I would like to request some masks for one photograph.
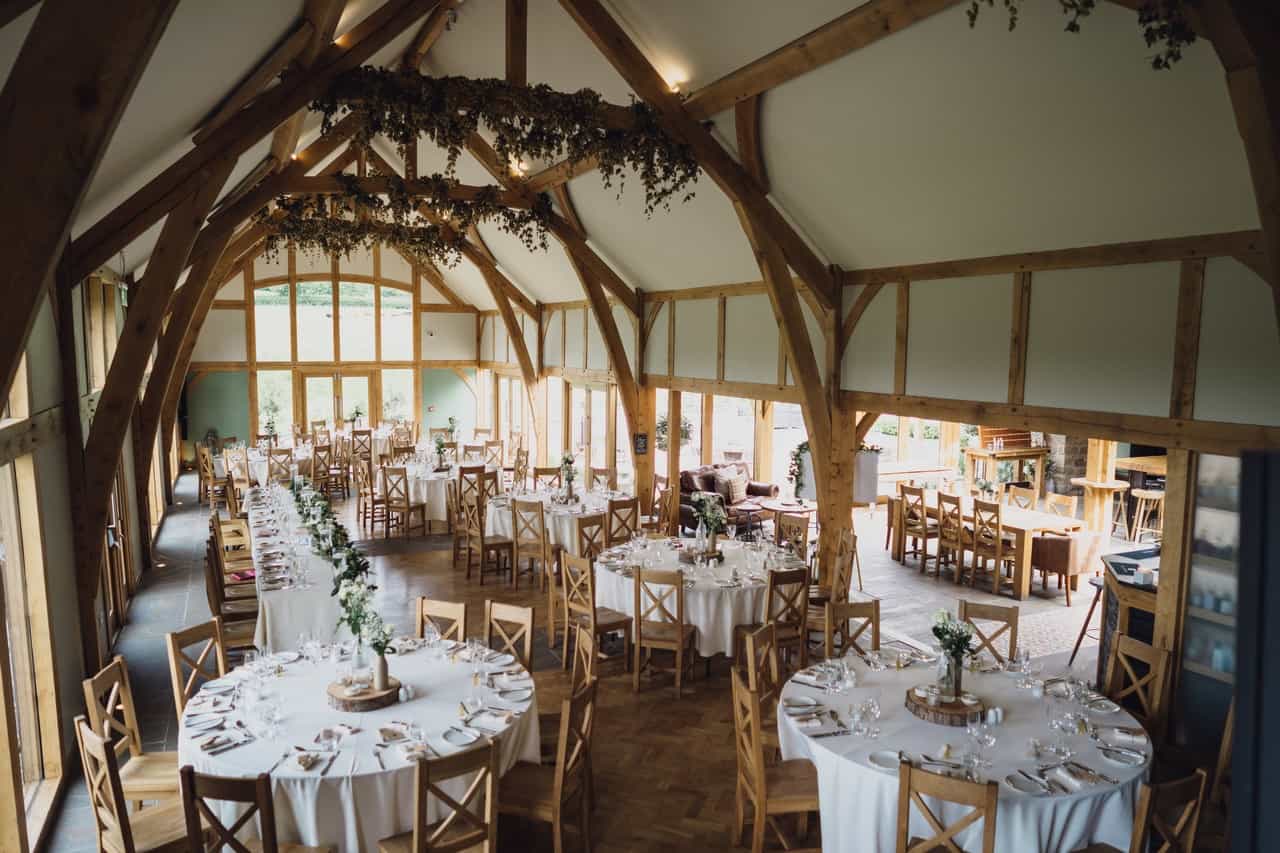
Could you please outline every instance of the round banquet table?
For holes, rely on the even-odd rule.
[[[579,555],[576,538],[575,521],[581,515],[607,512],[608,495],[600,492],[588,492],[580,497],[579,503],[568,507],[551,503],[552,491],[538,490],[515,496],[519,500],[540,500],[544,506],[544,519],[551,545],[562,549],[575,556]],[[504,495],[486,502],[486,535],[512,537],[512,524],[511,495]]]
[[[406,465],[406,471],[410,502],[425,504],[427,521],[448,522],[448,483],[457,479],[456,475],[446,471],[434,472],[430,466]],[[385,496],[385,480],[382,469],[378,469],[378,487],[380,495]]]
[[[359,714],[336,711],[327,705],[326,687],[337,678],[337,662],[312,663],[302,660],[284,666],[282,675],[267,679],[266,686],[284,700],[284,717],[276,737],[260,739],[215,755],[204,752],[197,741],[207,735],[191,731],[184,716],[178,739],[179,766],[191,764],[201,773],[248,778],[270,770],[279,840],[310,845],[332,845],[341,853],[378,850],[378,839],[412,830],[416,794],[414,764],[395,746],[379,750],[384,766],[380,766],[373,745],[380,740],[379,727],[398,721],[420,724],[429,747],[442,757],[464,750],[443,739],[444,731],[459,723],[459,704],[473,691],[470,663],[454,662],[427,649],[389,657],[391,675],[412,689],[413,697],[384,709]],[[535,695],[509,723],[497,722],[501,772],[505,774],[517,761],[539,761],[539,727]],[[326,770],[326,759],[304,772],[292,757],[280,761],[282,753],[296,753],[295,745],[310,747],[321,729],[343,724],[360,729],[342,739],[339,751]],[[493,690],[476,688],[486,707],[511,707],[497,699]],[[457,778],[443,787],[451,796],[461,797],[469,780]],[[223,802],[220,819],[231,822],[244,808]],[[438,801],[431,799],[431,822],[443,817]],[[256,820],[251,820],[244,839],[256,837]],[[245,673],[242,668],[226,676],[232,680]],[[239,708],[227,716],[240,717]]]
[[[962,754],[970,745],[965,729],[929,723],[912,715],[903,705],[908,688],[934,682],[934,664],[915,664],[902,670],[887,669],[876,673],[859,661],[857,665],[857,687],[841,695],[824,695],[824,690],[791,680],[785,686],[781,697],[810,696],[840,714],[849,726],[849,706],[874,696],[881,704],[880,737],[872,739],[855,735],[815,738],[811,735],[834,729],[832,725],[804,730],[787,714],[778,714],[778,730],[783,758],[809,758],[817,770],[824,851],[894,850],[900,784],[897,772],[878,769],[867,760],[873,751],[902,749],[917,760],[922,752],[936,757],[945,742]],[[997,781],[999,789],[995,850],[1070,851],[1100,842],[1128,850],[1138,787],[1147,775],[1147,767],[1124,767],[1105,760],[1086,736],[1073,736],[1069,741],[1077,751],[1073,759],[1120,783],[1088,785],[1073,794],[1027,794],[1010,789],[1002,780],[1019,769],[1034,770],[1037,761],[1029,754],[1029,737],[1047,742],[1057,734],[1049,730],[1041,699],[1016,686],[1016,677],[1002,673],[964,673],[964,688],[982,698],[988,706],[1004,707],[1005,721],[993,730],[998,742],[984,753],[993,765],[981,770],[984,778]],[[1091,722],[1101,726],[1139,726],[1124,710],[1109,714],[1086,712]],[[925,800],[943,823],[951,824],[968,812],[969,808]],[[980,821],[959,834],[955,842],[965,850],[980,850],[982,825]],[[914,838],[933,834],[918,810],[913,808],[909,831]]]
[[[680,562],[677,550],[665,539],[646,551],[655,559],[654,568],[660,570],[683,570],[685,574],[685,615],[687,623],[696,626],[696,646],[700,655],[708,657],[718,654],[733,656],[733,630],[736,625],[757,623],[762,620],[767,588],[763,572],[749,573],[743,543],[736,541],[720,541],[720,547],[725,555],[725,561],[699,575],[694,565]],[[618,564],[610,564],[607,558],[596,562],[595,573],[597,606],[609,608],[634,617],[635,581],[629,570]],[[730,576],[735,567],[739,573],[739,582],[731,585]],[[684,540],[685,547],[693,540]]]

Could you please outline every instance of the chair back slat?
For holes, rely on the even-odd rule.
[[[484,441],[483,448],[483,458],[486,465],[489,466],[501,467],[504,462],[505,454],[504,443],[502,440]]]
[[[790,545],[796,557],[802,559],[807,559],[809,547],[809,516],[802,514],[783,513],[778,516],[776,527],[776,539],[779,546]]]
[[[638,569],[634,573],[634,612],[637,625],[637,645],[644,622],[678,625],[682,627],[685,623],[684,571],[676,570]]]
[[[1003,665],[1007,660],[1016,658],[1017,652],[1019,609],[1016,605],[1006,606],[979,603],[961,599],[958,608],[958,617],[960,621],[969,623],[972,627],[977,644],[976,652],[989,651],[999,664]],[[980,620],[998,623],[999,627],[988,634],[975,620]],[[1008,634],[1007,651],[1003,653],[996,647],[995,641]]]
[[[292,450],[288,448],[272,448],[268,453],[268,479],[286,485],[292,481]]]
[[[1129,853],[1143,853],[1152,849],[1160,853],[1192,853],[1196,848],[1195,842],[1206,793],[1207,773],[1198,767],[1190,776],[1158,784],[1145,783],[1140,787],[1135,816],[1135,824]]]
[[[534,619],[534,608],[524,607],[487,600],[485,606],[486,641],[488,646],[495,651],[510,653],[527,669],[531,669],[532,640]]]
[[[534,467],[534,487],[537,489],[558,489],[562,487],[562,469],[556,465],[552,467]]]
[[[596,695],[598,686],[598,679],[592,679],[588,684],[562,703],[554,775],[554,799],[562,803],[566,795],[576,789],[577,785],[585,784],[584,776],[588,761],[594,725]]]
[[[1027,510],[1036,510],[1038,506],[1038,496],[1034,488],[1029,488],[1009,485],[1005,488],[1003,497],[1005,503],[1012,507]]]
[[[1077,496],[1071,495],[1065,495],[1049,493],[1045,497],[1045,510],[1052,514],[1073,519],[1076,515],[1077,501]]]
[[[730,669],[732,703],[734,712],[734,739],[737,764],[737,783],[752,801],[764,804],[767,794],[760,695],[748,687],[738,669],[734,667]]]
[[[388,508],[407,510],[410,503],[409,487],[407,473],[407,469],[403,467],[385,467],[382,469],[384,497]]]
[[[897,853],[922,853],[938,850],[962,853],[954,839],[962,832],[982,820],[982,853],[994,853],[998,798],[997,782],[991,781],[985,783],[965,780],[928,772],[903,761],[900,765],[897,834]],[[926,801],[925,797],[959,806],[968,806],[972,809],[949,824],[945,823]],[[910,832],[911,817],[913,808],[925,820],[933,834],[926,838],[912,838]]]
[[[464,444],[462,447],[462,458],[463,462],[478,462],[483,465],[485,461],[485,448],[484,444]]]
[[[500,758],[497,741],[487,738],[483,745],[445,757],[418,760],[415,770],[415,800],[412,849],[415,853],[459,853],[470,850],[480,850],[486,853],[496,852],[498,793]],[[454,780],[464,780],[465,785],[446,784]],[[455,793],[461,787],[460,797]]]
[[[605,515],[601,513],[594,513],[576,516],[574,524],[575,530],[575,540],[579,556],[595,560],[606,547],[606,534]]]
[[[189,850],[207,853],[228,849],[234,853],[279,853],[277,837],[270,776],[266,772],[254,777],[222,777],[198,773],[190,764],[180,769],[181,789]],[[239,811],[235,821],[227,825],[221,818],[222,810],[212,803],[243,803],[248,807]],[[236,838],[254,817],[259,842],[252,849]]]
[[[591,467],[589,470],[589,479],[588,486],[589,490],[605,490],[610,489],[613,481],[613,473],[612,469],[605,467]]]
[[[852,648],[860,655],[880,649],[880,601],[874,599],[869,601],[849,602],[828,601],[825,605],[824,636],[825,653],[828,658],[841,657]],[[860,638],[869,631],[869,642],[859,642]]]
[[[513,487],[522,488],[526,487],[528,483],[529,467],[529,451],[523,448],[519,448],[516,452],[514,461],[512,481]]]
[[[480,499],[483,493],[483,478],[486,471],[485,466],[481,464],[463,464],[458,467],[458,477],[459,499],[463,502]]]
[[[747,662],[747,686],[758,695],[762,709],[771,710],[778,700],[782,684],[780,676],[781,669],[776,627],[771,623],[765,623],[755,630],[747,634],[745,643]]]
[[[466,626],[466,606],[464,602],[450,602],[424,597],[418,597],[415,612],[417,637],[421,638],[425,636],[425,627],[428,622],[434,625],[442,639],[463,642],[467,639]]]
[[[76,716],[74,723],[82,767],[94,820],[99,850],[118,850],[124,853],[134,853],[135,847],[116,753],[102,735],[95,733],[84,716]]]
[[[766,602],[765,621],[778,627],[801,631],[805,629],[808,609],[809,577],[808,569],[803,568],[789,570],[778,570],[769,572],[766,587]]]
[[[636,534],[640,526],[640,510],[638,498],[612,499],[608,501],[606,514],[608,519],[607,544],[610,547],[630,541]]]
[[[1119,704],[1137,704],[1137,708],[1130,709],[1148,729],[1155,738],[1160,732],[1163,717],[1169,665],[1169,651],[1155,647],[1128,635],[1120,635],[1111,650],[1105,683],[1107,696]]]
[[[169,659],[171,680],[177,714],[181,716],[189,699],[197,692],[204,683],[224,676],[228,670],[228,664],[221,617],[215,617],[210,621],[166,634],[165,639]],[[193,654],[189,652],[192,647],[198,647],[198,651]]]
[[[141,736],[127,666],[123,657],[117,654],[109,664],[92,677],[84,679],[82,683],[90,729],[107,739],[116,755],[121,757],[127,750],[133,757],[142,754]]]

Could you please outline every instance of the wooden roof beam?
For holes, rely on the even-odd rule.
[[[528,0],[506,0],[506,51],[505,55],[506,79],[508,83],[521,86],[527,85],[528,12]]]
[[[741,206],[755,228],[763,229],[761,236],[777,243],[787,261],[805,281],[825,310],[831,310],[836,303],[837,278],[772,203],[741,164],[731,156],[706,128],[689,114],[680,98],[674,93],[638,47],[598,0],[561,0],[561,4],[641,99],[654,108],[667,131],[690,145],[700,165],[735,204]]]
[[[290,194],[343,194],[353,182],[361,192],[369,194],[386,194],[391,188],[392,180],[385,176],[364,177],[355,179],[332,176],[315,176],[295,175],[288,180],[282,192]],[[450,187],[449,198],[462,201],[473,201],[489,190],[498,189],[498,202],[508,207],[528,209],[532,203],[527,194],[491,187],[455,184]],[[418,180],[404,182],[404,189],[411,195],[430,196],[432,188],[428,182]]]
[[[215,129],[203,145],[197,146],[141,188],[72,243],[70,277],[74,281],[87,276],[153,225],[182,198],[194,176],[212,162],[227,156],[238,156],[321,93],[335,77],[362,64],[403,31],[429,7],[433,0],[388,0],[343,37],[340,44],[329,45],[306,74],[293,74]],[[113,14],[123,15],[118,4],[112,5]]]
[[[401,68],[418,70],[429,51],[448,28],[454,16],[459,0],[441,0],[425,19],[403,57],[401,63]]]
[[[305,0],[303,17],[311,26],[312,31],[308,42],[297,58],[300,73],[306,74],[321,56],[321,51],[332,43],[347,0]],[[279,168],[291,157],[297,147],[307,110],[305,106],[296,111],[275,130],[270,151]]]
[[[137,83],[168,23],[178,0],[122,0],[116,3],[83,4],[74,0],[45,0],[0,92],[0,110],[10,131],[0,134],[0,161],[8,165],[0,174],[0,194],[10,201],[0,219],[6,242],[5,262],[0,267],[0,288],[7,306],[0,324],[0,388],[10,388],[39,307],[66,246],[73,219]]]

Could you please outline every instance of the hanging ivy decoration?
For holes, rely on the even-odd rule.
[[[418,181],[413,194],[407,182],[397,176],[385,176],[389,187],[385,195],[362,192],[357,176],[336,175],[344,190],[338,195],[303,194],[276,198],[275,209],[264,209],[255,216],[256,221],[266,227],[265,250],[269,258],[288,244],[323,255],[349,255],[358,248],[369,248],[376,243],[389,244],[418,262],[452,267],[460,259],[462,236],[470,226],[489,220],[519,239],[530,250],[547,248],[547,229],[553,209],[548,196],[537,196],[529,209],[509,207],[501,202],[498,187],[485,187],[471,199],[453,199],[449,193],[453,183],[438,173]],[[449,223],[447,228],[430,220],[419,211],[424,205],[432,210],[439,221]]]
[[[606,186],[623,185],[627,172],[636,171],[644,187],[646,214],[692,197],[691,186],[700,170],[691,148],[665,134],[652,108],[638,101],[623,109],[607,103],[597,92],[585,88],[573,93],[562,93],[544,85],[524,86],[493,78],[431,77],[412,70],[391,70],[362,66],[339,77],[325,95],[311,105],[324,115],[325,131],[349,114],[355,116],[354,142],[366,145],[381,134],[400,147],[414,145],[425,136],[447,153],[449,178],[471,135],[482,129],[490,132],[494,149],[503,163],[542,160],[595,161]]]
[[[1196,41],[1197,36],[1189,20],[1188,8],[1199,5],[1200,0],[1148,0],[1138,9],[1138,23],[1142,29],[1144,41],[1149,48],[1160,45],[1160,51],[1151,57],[1152,67],[1157,70],[1169,69],[1182,58],[1182,49]],[[1066,31],[1074,33],[1079,32],[1081,19],[1092,13],[1096,7],[1098,0],[1057,0],[1062,12],[1067,18]],[[999,0],[1008,14],[1009,31],[1015,29],[1023,0]],[[971,28],[975,25],[983,5],[994,8],[997,0],[971,0],[967,12]]]

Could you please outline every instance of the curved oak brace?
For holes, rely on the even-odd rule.
[[[123,441],[138,402],[139,388],[161,329],[165,310],[206,217],[232,169],[235,157],[214,161],[196,175],[195,192],[177,205],[167,216],[148,267],[126,317],[126,328],[110,367],[90,428],[84,452],[83,510],[77,515],[77,569],[79,593],[91,602],[97,594],[104,543],[102,532],[107,520],[111,492],[123,448]]]

